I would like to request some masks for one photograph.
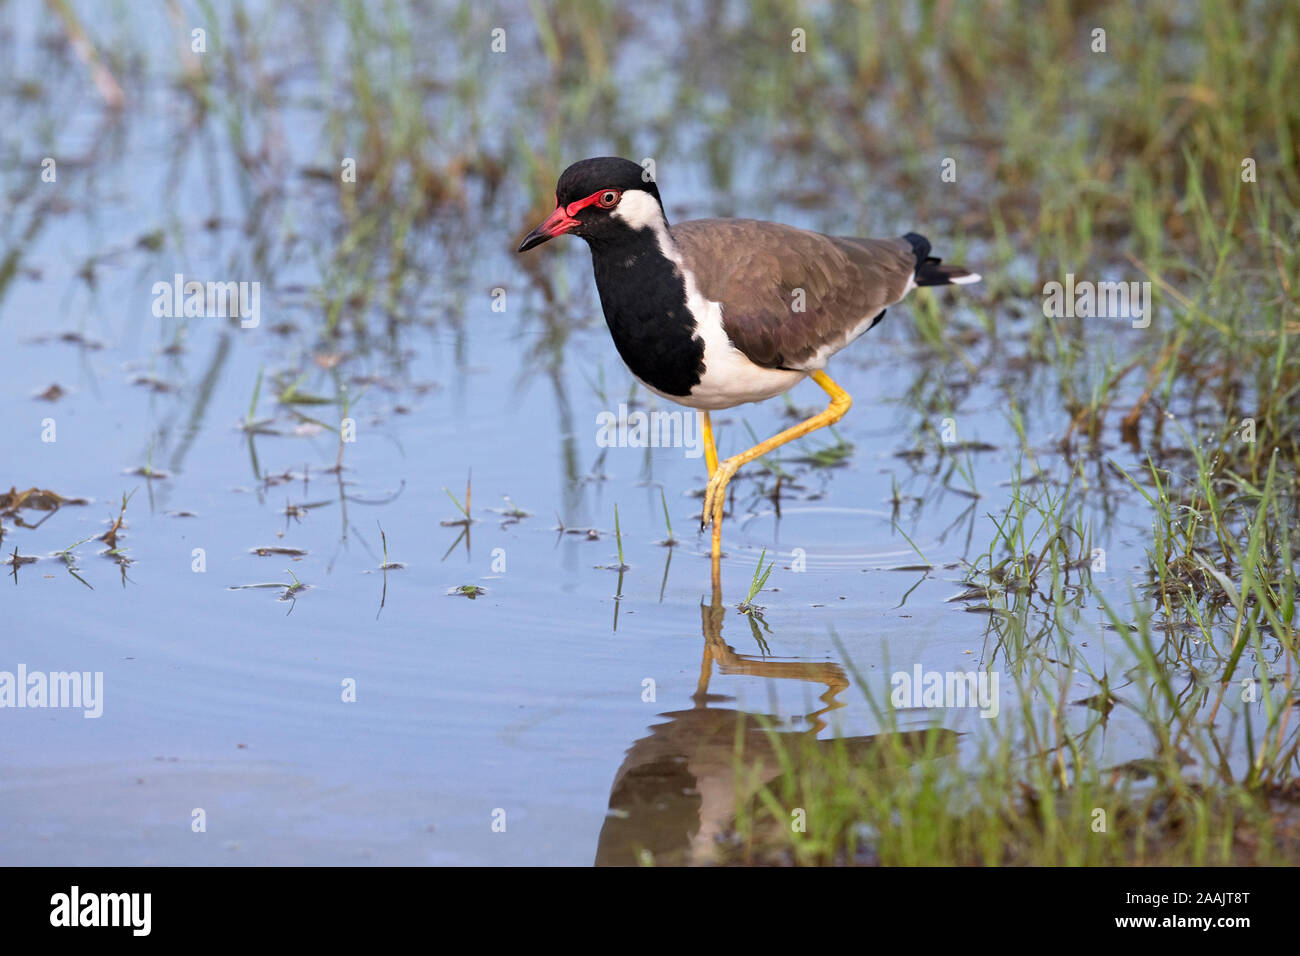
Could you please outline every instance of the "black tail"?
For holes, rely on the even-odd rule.
[[[915,273],[917,286],[939,286],[951,284],[967,284],[980,281],[980,275],[958,266],[942,266],[939,258],[929,256],[931,245],[927,238],[916,233],[908,233],[904,237],[913,247],[917,260],[917,265]]]

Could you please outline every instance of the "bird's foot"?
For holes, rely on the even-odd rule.
[[[726,487],[741,465],[736,459],[729,459],[720,463],[709,481],[705,491],[701,522],[701,531],[713,523],[716,529],[721,527],[725,500]]]

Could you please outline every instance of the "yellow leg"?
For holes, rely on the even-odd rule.
[[[711,420],[709,411],[698,411],[702,433],[707,469],[711,479],[718,467],[717,451],[711,425]]]
[[[712,429],[710,413],[705,410],[699,410],[699,417],[704,445],[707,469],[711,480],[717,471],[718,467],[718,459],[715,441]],[[720,590],[720,529],[715,527],[712,548],[712,559],[711,564],[713,589],[716,598]]]
[[[718,577],[718,561],[721,551],[721,528],[727,484],[741,466],[758,458],[770,451],[818,429],[838,422],[851,406],[853,398],[821,370],[811,373],[811,378],[831,396],[830,404],[824,411],[776,435],[740,454],[721,462],[711,474],[704,501],[701,528],[705,527],[712,521],[712,553],[715,582]]]

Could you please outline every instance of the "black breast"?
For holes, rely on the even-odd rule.
[[[704,372],[704,342],[695,332],[695,320],[687,306],[685,280],[674,264],[662,254],[652,232],[643,229],[624,240],[591,244],[596,283],[605,318],[620,356],[632,372],[645,383],[668,395],[687,397]]]

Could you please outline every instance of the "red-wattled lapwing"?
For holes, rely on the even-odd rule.
[[[737,469],[773,449],[841,419],[853,401],[824,371],[827,360],[880,321],[885,311],[915,287],[973,283],[981,276],[929,256],[930,241],[914,232],[891,240],[833,237],[780,224],[742,219],[708,219],[668,225],[657,187],[641,165],[622,158],[604,157],[579,161],[563,172],[556,186],[557,208],[518,246],[521,253],[565,232],[582,237],[590,247],[598,293],[615,345],[629,369],[643,385],[662,397],[699,410],[710,477],[704,500],[702,527],[713,523],[712,552],[716,583],[725,488]],[[708,412],[771,398],[786,391],[809,376],[832,398],[824,411],[719,464]]]

